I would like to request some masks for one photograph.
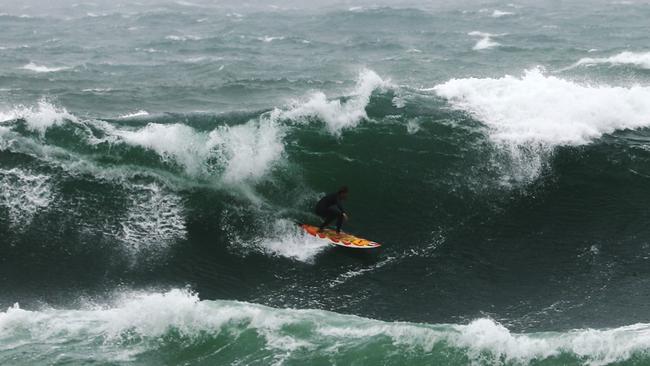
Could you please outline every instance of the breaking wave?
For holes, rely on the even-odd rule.
[[[579,329],[562,332],[530,333],[515,333],[490,318],[480,318],[463,325],[387,322],[317,310],[276,309],[244,302],[200,300],[197,295],[187,290],[176,289],[166,292],[128,292],[120,294],[108,305],[90,303],[78,310],[45,308],[41,310],[23,310],[16,304],[0,314],[0,361],[6,362],[19,354],[39,363],[57,363],[98,362],[123,364],[136,362],[187,363],[191,362],[264,364],[309,363],[320,362],[346,364],[361,357],[369,363],[381,362],[395,364],[432,363],[455,365],[527,364],[558,360],[567,365],[602,365],[643,357],[650,344],[650,325],[640,324],[610,329]],[[90,347],[93,353],[82,352]]]

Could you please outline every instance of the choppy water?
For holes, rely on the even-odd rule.
[[[290,3],[133,2],[45,4],[12,1],[0,6],[0,249],[0,365],[57,364],[339,364],[437,364],[642,365],[650,362],[650,269],[650,213],[650,51],[648,44],[650,4],[642,1],[536,2],[465,1],[448,4]],[[317,221],[310,211],[317,197],[343,184],[351,186],[349,230],[385,244],[382,250],[367,255],[337,249],[299,232],[292,220]]]

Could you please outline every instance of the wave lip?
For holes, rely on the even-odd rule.
[[[581,66],[590,66],[602,64],[617,65],[630,65],[645,69],[650,69],[650,52],[637,52],[625,51],[609,57],[597,58],[583,58],[578,61],[564,70],[575,68]]]
[[[71,67],[50,67],[42,65],[39,65],[33,62],[31,62],[21,67],[21,69],[22,69],[38,73],[49,73],[62,71],[71,69],[69,68]]]
[[[283,139],[284,135],[283,129],[272,120],[262,119],[235,126],[221,126],[208,133],[199,132],[184,124],[167,124],[151,123],[139,130],[130,130],[112,129],[111,134],[119,139],[118,141],[135,146],[139,146],[154,151],[164,160],[170,160],[181,165],[188,174],[195,176],[209,176],[215,173],[220,173],[223,181],[227,183],[237,183],[245,181],[255,181],[261,179],[283,155],[284,149]]]
[[[604,134],[621,129],[646,127],[650,125],[650,87],[636,86],[632,87],[596,86],[583,85],[553,76],[546,76],[539,67],[525,72],[522,77],[505,76],[501,78],[478,78],[452,79],[431,89],[438,95],[448,100],[453,107],[470,113],[488,126],[491,130],[490,136],[497,141],[524,144],[530,142],[539,142],[550,145],[579,145],[588,143]]]
[[[223,363],[307,363],[325,359],[338,364],[357,357],[375,358],[391,364],[420,364],[424,363],[459,364],[528,364],[534,362],[560,360],[565,364],[605,365],[644,356],[650,345],[650,324],[637,324],[610,329],[578,329],[562,332],[515,333],[490,318],[479,318],[467,324],[423,324],[403,322],[388,322],[318,310],[277,309],[245,302],[200,300],[196,294],[187,290],[175,289],[164,293],[148,292],[128,292],[120,294],[110,305],[90,304],[79,310],[44,309],[39,311],[22,310],[17,304],[0,314],[0,360],[12,357],[18,348],[21,353],[48,363],[65,360],[74,363],[83,358],[103,362],[144,362],[152,353],[178,361],[178,347],[189,349],[197,347],[207,352],[185,352],[185,363],[191,363],[198,356],[202,362]],[[91,355],[73,351],[100,343]],[[237,352],[222,354],[218,350],[236,345]]]
[[[292,107],[285,111],[275,110],[273,118],[287,119],[298,121],[305,121],[311,118],[317,118],[325,122],[326,126],[330,133],[337,136],[341,135],[342,130],[356,127],[362,120],[367,119],[366,107],[369,103],[373,92],[378,89],[385,89],[391,87],[391,83],[383,79],[372,70],[366,69],[360,73],[355,87],[350,98],[344,101],[339,99],[333,100],[328,100],[327,96],[322,92],[314,92],[306,101],[300,102],[295,102]]]
[[[28,129],[44,134],[47,129],[53,126],[59,125],[67,121],[78,122],[78,119],[64,108],[57,107],[45,99],[41,99],[36,106],[31,107],[23,106],[19,106],[8,112],[0,113],[0,123],[18,119],[24,119],[27,125]]]

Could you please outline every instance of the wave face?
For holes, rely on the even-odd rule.
[[[233,1],[53,2],[28,1],[6,5],[1,15],[0,56],[0,364],[312,364],[643,365],[648,363],[648,208],[650,204],[650,75],[647,71],[647,6],[640,3],[573,1],[569,4],[448,2],[367,2],[328,4],[249,1],[247,7]],[[345,183],[351,189],[346,230],[382,243],[383,249],[365,254],[336,249],[296,228],[295,221],[318,223],[313,203]]]

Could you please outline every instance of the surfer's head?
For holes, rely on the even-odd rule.
[[[347,186],[341,186],[337,192],[341,200],[342,199],[346,199],[348,195],[348,192],[349,190]]]

